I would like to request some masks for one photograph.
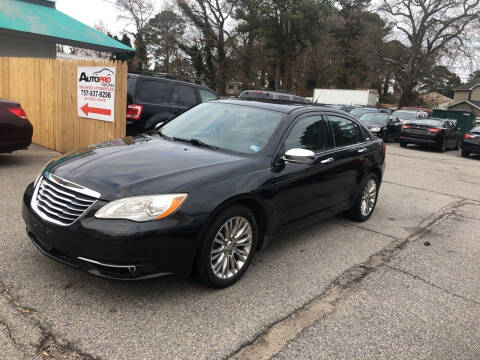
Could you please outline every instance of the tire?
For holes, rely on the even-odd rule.
[[[375,208],[378,196],[379,182],[378,178],[375,174],[371,173],[366,177],[362,183],[358,197],[355,202],[355,203],[348,213],[348,217],[354,221],[363,222],[367,220],[371,215]],[[374,193],[371,193],[370,187],[372,186],[372,180],[374,184]],[[362,204],[365,200],[366,202],[367,209],[364,209]],[[365,199],[365,195],[367,196]]]
[[[407,148],[405,147],[407,147],[407,143],[403,142],[400,141],[399,143],[401,147]]]
[[[258,229],[256,220],[253,214],[247,207],[240,205],[235,205],[226,209],[216,216],[209,226],[204,237],[198,253],[195,266],[197,275],[201,282],[209,287],[217,289],[226,287],[231,285],[238,281],[246,271],[256,250],[258,233]],[[230,230],[237,231],[240,235],[241,243],[233,237],[228,236]],[[246,227],[245,231],[241,232],[245,225]]]
[[[447,140],[444,136],[444,138],[442,138],[439,148],[438,147],[439,152],[444,153],[447,149]]]
[[[462,151],[461,153],[462,157],[469,157],[470,153],[463,150]]]

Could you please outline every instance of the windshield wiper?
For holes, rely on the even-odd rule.
[[[213,150],[217,150],[220,148],[206,143],[198,139],[188,139],[176,137],[172,137],[173,140],[185,142],[189,143],[196,146],[205,147]]]
[[[157,132],[162,138],[172,141],[173,139],[173,138],[168,136],[164,134],[163,133],[161,130],[157,130]]]

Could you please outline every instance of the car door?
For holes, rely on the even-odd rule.
[[[388,137],[391,138],[398,138],[399,135],[401,130],[402,124],[398,118],[394,115],[390,115],[389,118],[387,126]]]
[[[280,228],[287,226],[295,221],[299,221],[329,209],[337,204],[336,194],[332,190],[335,180],[333,176],[335,165],[330,135],[326,122],[321,114],[308,114],[296,119],[283,139],[278,157],[287,151],[294,148],[308,149],[315,153],[315,158],[313,164],[302,164],[287,162],[283,162],[274,175],[275,208],[277,209]]]
[[[199,103],[196,92],[193,86],[185,84],[174,84],[173,88],[171,100],[171,112],[176,115],[178,115],[183,112],[196,105]]]
[[[351,119],[341,115],[335,114],[328,114],[328,123],[333,136],[334,150],[332,154],[335,161],[335,169],[332,175],[335,179],[330,190],[336,194],[336,201],[343,204],[350,204],[356,197],[358,187],[363,178],[364,166],[370,161],[374,161],[369,157],[373,157],[375,149],[370,139],[364,137],[360,128],[360,125]]]
[[[449,120],[445,122],[445,128],[447,129],[448,133],[448,147],[455,147],[457,143],[459,136],[458,129],[457,131],[456,124],[452,121]]]
[[[172,88],[171,87],[172,82],[166,81],[161,79],[149,78],[145,78],[140,82],[136,103],[143,106],[142,114],[142,118],[146,121],[154,115],[164,112],[169,112],[170,108],[170,97]]]

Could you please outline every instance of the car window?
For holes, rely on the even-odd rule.
[[[176,105],[189,107],[197,104],[197,100],[195,91],[193,87],[191,87],[183,85],[175,85],[174,88],[172,98],[172,103]]]
[[[204,102],[212,100],[217,100],[218,98],[218,96],[212,92],[207,90],[201,89],[199,89],[198,88],[202,103],[203,102]]]
[[[161,131],[165,136],[187,139],[195,139],[222,149],[248,154],[254,154],[262,150],[269,142],[284,118],[284,113],[241,105],[235,105],[226,103],[206,102],[194,107],[175,118],[164,126]]]
[[[292,129],[285,142],[285,151],[295,148],[298,148],[310,150],[316,153],[326,149],[328,144],[328,136],[325,130],[324,121],[320,115],[303,118],[297,122]]]
[[[161,102],[165,102],[167,94],[168,87],[168,83],[164,81],[152,80],[146,80],[142,83],[140,92],[139,97],[143,100],[161,103]]]
[[[334,137],[336,147],[341,147],[351,145],[362,142],[362,138],[360,128],[357,124],[350,120],[342,117],[335,116],[329,115],[328,118],[331,125]]]

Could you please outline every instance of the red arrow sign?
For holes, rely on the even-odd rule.
[[[88,106],[88,103],[85,104],[85,105],[81,107],[81,110],[88,116],[89,112],[90,113],[105,115],[111,115],[111,110],[109,109],[97,108]]]

